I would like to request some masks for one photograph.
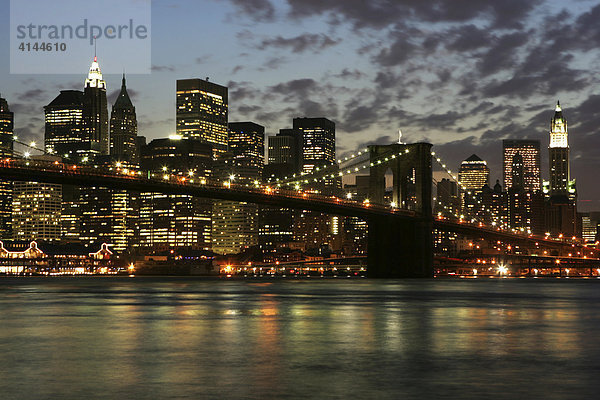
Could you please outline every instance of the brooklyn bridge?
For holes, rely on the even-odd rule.
[[[503,230],[496,226],[488,226],[477,220],[466,220],[457,215],[453,218],[434,216],[432,206],[435,183],[433,179],[433,163],[438,162],[445,170],[445,166],[432,150],[430,143],[373,145],[332,167],[317,168],[312,174],[303,174],[267,183],[256,182],[252,185],[236,185],[233,181],[215,182],[205,179],[166,174],[156,176],[122,168],[101,168],[67,164],[59,161],[42,161],[25,158],[8,158],[0,161],[0,179],[12,181],[30,181],[146,192],[186,195],[205,198],[246,202],[269,206],[309,210],[329,214],[362,218],[368,223],[368,244],[367,271],[369,277],[384,278],[432,278],[434,271],[433,233],[454,233],[468,238],[502,244],[506,249],[519,248],[522,256],[505,255],[521,263],[525,258],[529,262],[550,252],[560,263],[560,256],[582,268],[600,268],[598,250],[587,248],[577,241],[567,239],[555,240],[526,233]],[[330,196],[302,190],[297,183],[341,179],[345,174],[369,174],[369,199],[361,202],[342,196]],[[393,173],[392,202],[385,203],[386,174]],[[447,170],[449,176],[456,181],[456,176]]]

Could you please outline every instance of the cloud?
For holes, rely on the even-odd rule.
[[[305,78],[303,79],[297,79],[285,82],[269,87],[269,91],[271,92],[288,96],[292,95],[295,96],[305,96],[311,91],[316,90],[318,86],[316,80],[309,78]]]
[[[301,53],[310,50],[316,52],[320,51],[337,44],[341,42],[341,39],[334,39],[325,34],[312,34],[306,33],[301,35],[289,38],[285,38],[281,36],[277,36],[273,38],[263,39],[257,46],[258,49],[264,50],[269,48],[284,49],[288,49],[295,53]]]
[[[45,101],[48,97],[49,95],[47,91],[42,89],[31,89],[23,92],[17,95],[17,98],[21,101],[37,101],[35,102]]]
[[[420,21],[437,23],[448,22],[467,22],[478,18],[490,21],[497,28],[521,28],[524,21],[536,6],[540,4],[543,0],[531,0],[527,1],[517,0],[432,0],[428,1],[416,0],[372,0],[368,1],[360,0],[287,0],[290,7],[289,17],[298,19],[326,14],[334,16],[337,21],[347,22],[357,29],[369,28],[375,29],[398,24],[402,21]]]
[[[272,21],[275,16],[275,8],[272,3],[268,0],[229,0],[235,6],[238,11],[238,13],[244,16],[247,16],[256,21]]]
[[[170,65],[152,65],[151,67],[151,71],[154,72],[173,72],[176,70],[174,66]]]

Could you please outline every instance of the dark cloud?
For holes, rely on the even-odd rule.
[[[384,48],[374,57],[374,61],[383,66],[395,66],[403,63],[409,59],[412,56],[416,49],[415,45],[409,41],[404,32],[397,31],[392,35],[396,37],[394,42],[390,47]]]
[[[262,107],[255,105],[241,105],[237,107],[237,112],[244,115],[249,115],[261,110],[263,108]]]
[[[15,115],[15,120],[18,120],[20,114],[28,114],[33,115],[43,113],[43,106],[36,103],[20,103],[12,103],[9,105],[11,110]]]
[[[243,82],[229,81],[226,86],[228,87],[228,96],[230,104],[235,104],[242,101],[255,99],[261,92],[257,89],[249,82],[241,81]]]
[[[301,35],[289,38],[285,38],[281,36],[277,36],[273,38],[263,39],[256,47],[262,50],[270,48],[283,49],[288,49],[295,53],[301,53],[310,50],[314,52],[318,52],[341,42],[341,39],[334,39],[327,35],[323,34],[310,34],[306,33]]]
[[[349,68],[345,68],[339,73],[334,75],[334,77],[342,79],[346,79],[357,80],[364,78],[366,74],[356,69],[352,70],[348,69]]]
[[[522,28],[524,20],[542,0],[530,0],[526,1],[518,0],[433,0],[429,1],[415,0],[372,0],[368,1],[360,0],[287,0],[290,7],[290,17],[295,18],[300,18],[326,14],[333,15],[340,21],[345,20],[357,28],[380,28],[397,24],[401,21],[412,21],[419,20],[427,22],[466,22],[478,18],[489,20],[496,28]]]
[[[38,102],[46,100],[49,96],[47,91],[42,89],[31,89],[23,92],[16,96],[21,101],[34,101]]]
[[[283,65],[286,61],[287,60],[283,57],[278,56],[276,57],[272,57],[268,59],[265,61],[261,70],[268,69],[277,69]]]
[[[151,67],[151,71],[154,72],[164,72],[166,71],[171,72],[175,72],[175,67],[171,65],[152,65]]]
[[[272,3],[268,0],[229,0],[237,9],[239,13],[245,16],[249,16],[251,18],[256,21],[272,21],[275,16],[275,8]]]
[[[481,29],[472,24],[467,24],[449,30],[446,35],[446,48],[451,51],[462,52],[466,52],[489,46],[491,39],[490,33],[488,29]]]
[[[317,90],[318,86],[316,81],[310,78],[306,78],[304,79],[297,79],[282,83],[269,87],[269,91],[271,92],[288,96],[289,95],[300,96],[304,97],[311,91]]]
[[[492,74],[512,68],[517,64],[517,59],[519,48],[527,43],[530,32],[518,32],[514,33],[508,34],[493,39],[490,46],[477,64],[480,74],[484,76]]]

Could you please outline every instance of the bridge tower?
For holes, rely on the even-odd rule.
[[[411,221],[398,218],[374,216],[369,218],[368,269],[368,277],[381,278],[424,278],[433,276],[432,197],[432,178],[431,143],[399,144],[369,146],[370,160],[374,164],[370,169],[369,198],[372,203],[385,204],[393,204],[398,208],[414,211],[417,217]],[[392,174],[392,191],[386,197],[386,175]],[[385,158],[399,153],[403,154],[385,162]]]

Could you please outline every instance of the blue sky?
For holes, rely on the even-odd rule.
[[[369,143],[390,143],[401,128],[407,141],[430,141],[455,171],[460,161],[475,153],[490,163],[493,179],[501,179],[501,138],[532,138],[541,140],[544,173],[547,177],[547,133],[556,100],[560,99],[569,123],[572,154],[572,177],[577,178],[582,210],[600,210],[600,188],[594,175],[600,170],[600,88],[596,70],[600,60],[600,6],[597,1],[511,0],[207,0],[195,1],[152,1],[152,74],[128,76],[128,85],[138,112],[140,134],[150,139],[167,136],[175,131],[175,79],[205,77],[230,87],[230,121],[251,120],[265,126],[269,135],[291,125],[291,119],[298,116],[325,116],[337,122],[338,155]],[[63,89],[81,89],[92,54],[82,54],[82,72],[75,75],[10,75],[8,55],[8,0],[0,0],[0,30],[6,40],[0,41],[0,91],[16,113],[16,127],[22,137],[43,138],[43,108]],[[112,100],[120,84],[120,75],[105,75]],[[99,61],[110,56],[110,49],[98,42]]]

